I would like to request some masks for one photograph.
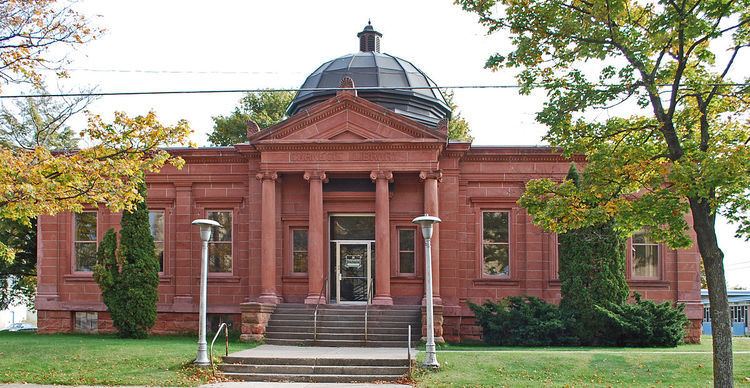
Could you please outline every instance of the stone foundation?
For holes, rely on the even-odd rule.
[[[443,305],[433,305],[433,314],[434,334],[436,343],[445,343],[445,340],[443,336],[443,326],[444,322],[443,311]],[[426,306],[423,304],[421,308],[422,316],[422,340],[425,341],[426,340],[427,332]]]
[[[685,337],[684,342],[690,344],[700,344],[701,340],[702,328],[702,320],[698,319],[691,319],[688,324]]]
[[[240,337],[241,341],[250,342],[263,340],[265,336],[267,325],[276,306],[275,304],[268,304],[255,302],[241,303],[241,331],[242,333]]]

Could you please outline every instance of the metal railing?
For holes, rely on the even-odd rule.
[[[408,330],[407,349],[407,353],[408,373],[408,377],[411,378],[412,374],[412,369],[413,365],[411,357],[411,350],[412,330],[412,326],[408,324]]]
[[[364,342],[365,346],[367,345],[368,337],[368,309],[372,298],[373,284],[371,280],[367,288],[367,296],[365,308],[364,321]]]
[[[323,296],[324,292],[328,279],[327,273],[324,277],[323,283],[321,288],[314,312],[314,322],[313,343],[316,344],[317,342],[317,324],[318,312],[320,304],[321,299]]]
[[[221,332],[222,328],[224,329],[225,339],[225,356],[228,356],[228,326],[226,322],[223,322],[219,327],[210,344],[209,358],[211,369],[214,370],[213,357],[213,347],[216,340]]]

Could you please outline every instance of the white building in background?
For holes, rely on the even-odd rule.
[[[28,308],[23,304],[16,306],[10,306],[8,309],[0,311],[0,329],[6,328],[13,323],[21,322],[26,323],[36,323],[37,319],[36,311]]]

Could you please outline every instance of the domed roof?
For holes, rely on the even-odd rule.
[[[335,94],[344,76],[349,76],[352,80],[359,96],[424,124],[434,127],[442,119],[450,116],[450,109],[436,85],[429,77],[410,62],[391,55],[379,52],[381,35],[369,24],[360,34],[360,52],[343,56],[326,62],[308,76],[287,111],[290,116],[305,108],[328,99]]]

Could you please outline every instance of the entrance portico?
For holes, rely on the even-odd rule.
[[[301,174],[307,186],[307,294],[304,299],[305,304],[338,303],[350,297],[378,305],[392,305],[391,284],[392,271],[391,218],[391,198],[396,187],[407,182],[397,182],[395,174],[423,184],[423,205],[407,214],[412,217],[422,213],[438,214],[438,183],[441,175],[438,158],[446,144],[447,128],[445,122],[433,128],[393,113],[385,108],[357,96],[352,91],[341,91],[336,97],[308,109],[307,114],[298,114],[276,126],[249,136],[250,142],[259,153],[260,158],[258,179],[262,181],[262,195],[261,288],[260,302],[274,304],[283,299],[281,281],[276,271],[279,261],[275,235],[278,228],[279,198],[279,182],[285,179],[296,179]],[[349,202],[348,210],[340,213],[362,213],[356,209],[363,206],[374,209],[373,236],[363,240],[373,240],[373,244],[358,243],[353,245],[336,240],[326,228],[336,212],[336,203]],[[356,287],[356,293],[343,295],[341,281],[330,277],[358,271],[365,283]],[[350,180],[360,183],[368,178],[374,188],[337,186],[329,190],[324,189],[332,178],[338,182]],[[433,246],[433,268],[439,272],[438,236],[436,231]],[[371,261],[359,258],[355,251],[370,257]],[[351,287],[355,281],[345,280],[344,287]],[[435,281],[435,296],[439,296],[439,283]],[[350,258],[342,263],[341,250]],[[358,196],[358,190],[372,193]],[[361,262],[362,268],[355,266],[355,261]]]

